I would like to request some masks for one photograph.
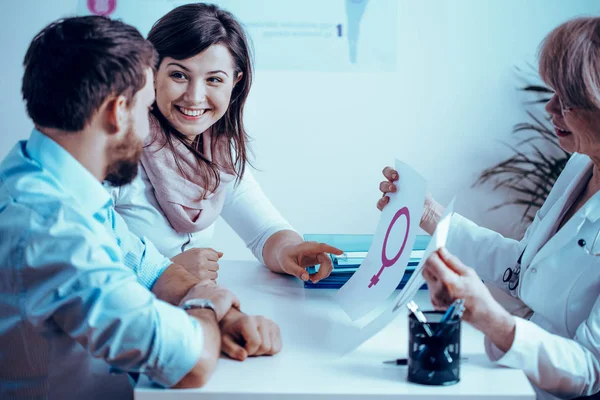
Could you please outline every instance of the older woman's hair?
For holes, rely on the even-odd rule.
[[[565,106],[589,109],[600,109],[600,17],[584,17],[568,21],[556,28],[544,39],[540,48],[539,69],[541,77],[556,93],[560,98]]]

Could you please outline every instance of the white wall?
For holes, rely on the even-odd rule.
[[[16,141],[28,137],[33,125],[26,115],[20,92],[22,73],[22,62],[29,43],[42,28],[54,20],[63,16],[75,14],[76,4],[73,0],[26,0],[10,2],[4,1],[0,7],[0,46],[3,56],[0,65],[0,89],[2,94],[0,98],[0,120],[2,121],[0,139],[0,157],[4,157]]]
[[[518,231],[522,209],[508,208],[489,213],[488,208],[503,201],[505,195],[482,188],[470,188],[481,170],[509,155],[501,141],[510,139],[511,126],[526,119],[513,68],[534,60],[539,43],[552,28],[573,16],[599,14],[600,6],[596,0],[437,0],[421,1],[399,0],[398,73],[338,73],[257,71],[255,83],[247,107],[246,120],[253,142],[257,178],[272,201],[298,230],[305,233],[373,233],[379,215],[374,205],[380,196],[377,188],[382,168],[398,157],[410,164],[429,180],[429,188],[438,200],[445,203],[456,194],[458,211],[478,222],[510,235]],[[4,54],[0,76],[0,117],[3,122],[0,138],[0,157],[4,156],[16,140],[28,137],[31,127],[20,98],[21,62],[29,41],[46,24],[56,18],[74,13],[76,0],[28,0],[3,4],[0,18],[0,43]],[[214,247],[223,251],[229,259],[250,258],[250,254],[229,227],[219,221]],[[369,37],[369,26],[363,26],[361,36]]]

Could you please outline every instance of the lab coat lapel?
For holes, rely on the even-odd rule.
[[[586,218],[592,223],[596,223],[600,218],[600,192],[596,192],[588,202],[585,207]]]
[[[537,250],[532,253],[532,257],[531,261],[528,265],[545,257],[561,249],[578,234],[579,230],[586,219],[586,212],[595,208],[590,206],[599,200],[595,195],[568,221],[565,223],[561,229],[551,236],[559,223],[567,202],[573,202],[578,195],[575,191],[577,190],[582,179],[586,177],[591,167],[591,161],[587,166],[581,169],[571,181],[565,190],[563,195],[559,198],[552,208],[545,217],[536,236],[536,246],[530,250]]]

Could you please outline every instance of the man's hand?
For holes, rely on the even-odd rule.
[[[187,300],[197,298],[209,299],[215,307],[215,311],[217,316],[217,320],[221,321],[231,308],[240,309],[240,301],[234,294],[224,287],[210,283],[208,284],[204,283],[200,283],[191,288],[182,300],[181,299],[180,305],[184,303]]]
[[[311,282],[315,283],[329,276],[333,268],[331,260],[327,253],[332,253],[338,255],[342,255],[343,251],[327,244],[314,242],[304,242],[296,245],[289,245],[282,248],[278,253],[278,258],[279,265],[282,271],[288,274],[293,275],[304,281],[309,280],[309,275],[306,270],[306,268],[313,265],[320,264],[319,270],[317,273],[310,275]]]
[[[220,323],[222,338],[222,351],[231,358],[236,360],[243,361],[249,356],[273,355],[279,352],[282,347],[282,341],[279,327],[273,321],[261,316],[249,316],[235,309],[231,310]]]
[[[215,283],[218,276],[218,272],[219,266],[218,261],[224,254],[211,248],[192,248],[171,258],[171,261],[184,267],[189,272],[202,281],[210,280]]]

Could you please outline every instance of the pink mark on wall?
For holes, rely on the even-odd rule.
[[[106,16],[110,15],[116,8],[117,0],[87,0],[87,5],[90,12],[95,15]]]
[[[382,266],[377,274],[373,275],[368,286],[368,288],[375,286],[379,282],[381,274],[383,273],[384,269],[390,267],[396,263],[403,253],[408,238],[410,227],[410,215],[409,211],[407,207],[402,207],[394,216],[387,230],[382,248]],[[406,218],[407,226],[405,236],[401,247],[398,253],[391,260],[387,258],[386,254],[386,250],[387,244],[391,230],[394,225],[401,216],[403,216]]]

